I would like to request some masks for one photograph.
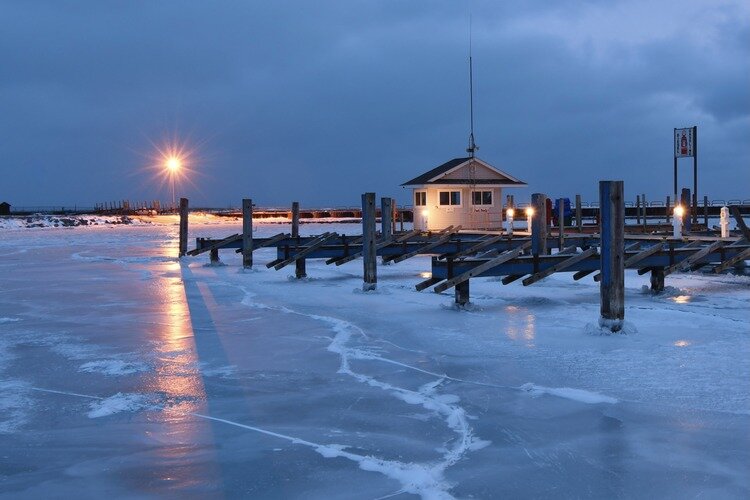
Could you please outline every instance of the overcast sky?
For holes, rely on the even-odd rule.
[[[169,187],[157,178],[158,149],[175,140],[191,150],[191,182],[180,181],[177,194],[190,197],[192,205],[235,206],[246,196],[263,205],[286,205],[295,199],[307,206],[356,205],[362,192],[373,191],[409,202],[410,197],[399,184],[454,157],[465,156],[469,129],[467,64],[470,14],[472,19],[475,93],[475,126],[480,158],[527,182],[530,188],[516,191],[517,200],[535,192],[595,200],[598,179],[623,179],[628,200],[641,193],[660,200],[672,191],[673,127],[699,126],[699,196],[750,199],[750,4],[747,0],[462,2],[454,1],[246,1],[228,2],[0,0],[0,198],[15,205],[88,204],[110,200],[170,199]],[[692,160],[683,158],[679,165],[681,186],[692,187]]]

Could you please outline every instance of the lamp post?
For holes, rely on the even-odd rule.
[[[181,159],[175,156],[170,156],[165,163],[169,175],[171,179],[172,189],[172,204],[173,208],[176,207],[176,189],[175,187],[177,174],[181,167],[182,163]]]

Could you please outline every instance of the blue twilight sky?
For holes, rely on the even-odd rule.
[[[535,192],[594,200],[599,179],[624,179],[627,199],[644,192],[652,199],[662,199],[672,191],[672,128],[699,126],[699,194],[717,198],[750,198],[750,4],[747,0],[665,1],[314,1],[56,1],[0,0],[0,198],[15,205],[90,204],[106,200],[171,198],[168,185],[157,177],[158,151],[176,141],[193,151],[191,183],[181,181],[176,188],[195,205],[225,206],[251,196],[259,205],[356,205],[363,191],[395,196],[403,203],[411,198],[398,184],[452,158],[465,155],[469,131],[467,62],[470,14],[473,27],[476,137],[481,158],[529,183],[529,189],[515,191],[519,200]],[[680,160],[680,185],[692,186],[692,160]]]

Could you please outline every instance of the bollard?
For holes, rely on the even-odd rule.
[[[727,206],[723,206],[720,211],[720,220],[721,234],[721,238],[729,238],[729,210]]]
[[[299,239],[299,229],[300,219],[299,202],[292,202],[292,220],[291,237]],[[304,258],[295,260],[295,275],[296,279],[299,279],[307,277],[306,270],[306,263]]]

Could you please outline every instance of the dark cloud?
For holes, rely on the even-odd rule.
[[[447,159],[464,154],[468,135],[467,57],[469,12],[473,23],[477,139],[481,157],[529,182],[531,191],[593,199],[599,178],[624,178],[627,192],[661,198],[671,191],[672,127],[698,124],[701,136],[701,186],[713,198],[750,197],[750,22],[744,2],[610,3],[606,7],[597,2],[530,2],[519,4],[440,2],[45,2],[5,1],[0,22],[0,175],[0,197],[16,204],[91,204],[99,200],[166,198],[146,170],[153,147],[175,134],[198,146],[197,178],[182,190],[198,204],[225,205],[248,195],[265,205],[285,205],[295,198],[308,205],[355,204],[366,189],[409,199],[397,184]],[[687,162],[683,182],[691,184]]]

